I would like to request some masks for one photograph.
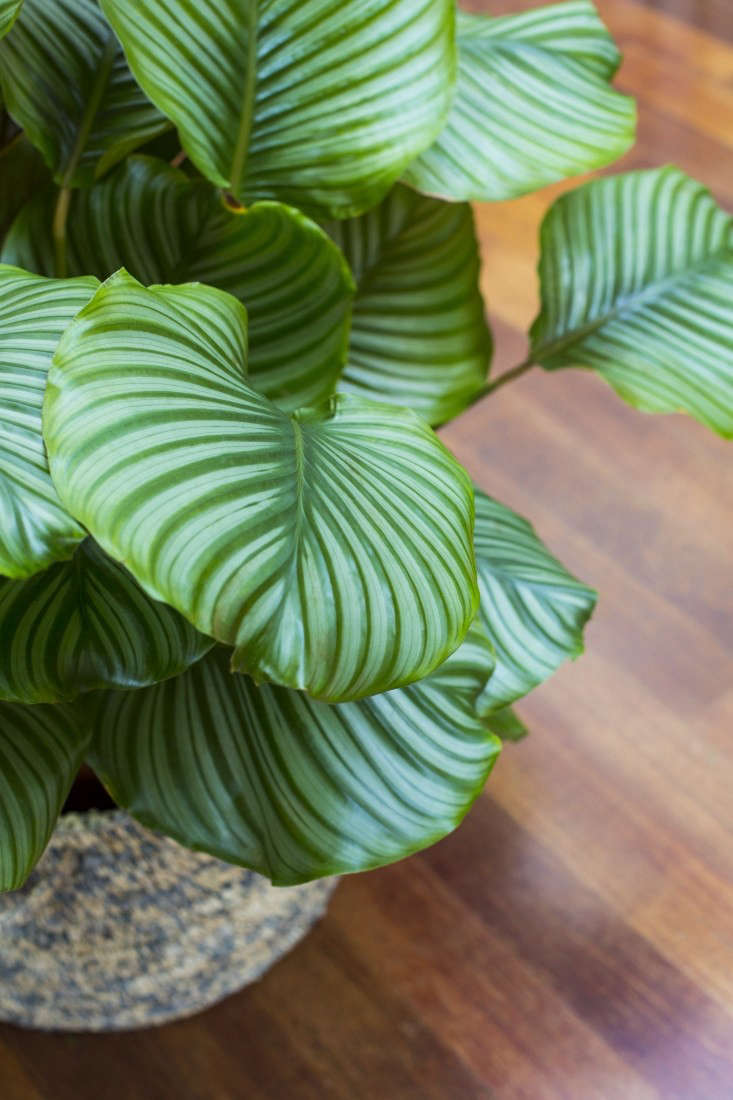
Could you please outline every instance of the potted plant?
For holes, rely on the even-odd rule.
[[[43,1026],[130,1026],[160,1020],[210,1002],[262,970],[323,908],[333,877],[397,861],[446,835],[476,800],[504,741],[526,732],[511,706],[581,651],[596,594],[558,563],[527,522],[471,482],[433,429],[533,367],[593,369],[625,399],[646,411],[685,410],[726,437],[733,433],[733,223],[702,186],[672,167],[598,178],[562,196],[541,225],[541,311],[530,333],[530,357],[501,377],[489,375],[492,348],[478,277],[471,200],[500,201],[614,161],[633,141],[634,103],[611,86],[620,55],[589,0],[565,0],[518,16],[489,18],[456,11],[453,0],[13,0],[0,2],[0,81],[5,111],[0,155],[0,968],[12,1004],[5,1016]],[[66,820],[35,871],[81,765],[87,761],[121,811]],[[192,955],[202,945],[193,998],[180,1001]],[[269,947],[250,965],[239,949],[265,937]],[[123,937],[110,980],[103,943]],[[78,944],[98,939],[96,954],[82,956]]]

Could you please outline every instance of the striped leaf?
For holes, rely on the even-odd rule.
[[[203,175],[244,202],[273,197],[306,208],[321,207],[340,217],[354,214],[376,203],[404,169],[436,136],[447,113],[455,71],[454,0],[157,0],[101,0],[102,6],[124,46],[132,71],[152,101],[176,124],[183,146]]]
[[[41,415],[48,368],[63,329],[92,296],[98,283],[94,278],[51,280],[0,264],[0,574],[15,578],[29,577],[54,561],[69,558],[85,533],[63,508],[50,478],[41,429]]]
[[[0,39],[8,33],[19,13],[24,0],[0,0]]]
[[[182,677],[142,692],[105,695],[97,715],[91,761],[117,800],[144,823],[184,843],[262,873],[279,885],[290,885],[327,875],[364,870],[390,863],[434,843],[457,826],[481,790],[501,745],[474,713],[474,700],[491,669],[491,652],[482,634],[471,633],[457,653],[429,678],[411,686],[357,702],[330,706],[284,688],[256,686],[248,677],[229,674],[227,652],[216,650]]]
[[[166,120],[146,98],[133,79],[120,47],[95,0],[25,0],[20,17],[9,34],[0,44],[0,82],[8,111],[43,155],[57,182],[67,187],[85,186],[137,146],[167,127]]]
[[[44,161],[36,149],[23,134],[17,134],[11,142],[0,151],[0,241],[3,239],[13,220],[26,202],[38,191],[42,190],[48,182],[49,177]]]
[[[64,503],[113,558],[123,561],[149,594],[174,606],[203,632],[235,647],[234,668],[335,702],[389,689],[428,674],[458,646],[467,631],[477,605],[472,544],[473,503],[470,481],[426,424],[410,412],[343,395],[326,404],[287,415],[246,384],[246,312],[231,296],[201,284],[145,289],[123,271],[107,282],[63,337],[50,375],[44,429],[54,480]]]
[[[359,286],[354,308],[348,363],[340,388],[370,398],[412,407],[431,423],[440,424],[455,416],[470,404],[485,382],[493,347],[478,283],[480,262],[471,208],[467,205],[448,204],[419,195],[404,186],[396,186],[379,207],[356,219],[330,222],[327,230],[347,256]]]
[[[107,557],[90,539],[85,539],[70,562],[60,563],[26,581],[0,580],[0,636],[4,641],[0,654],[0,699],[25,703],[55,702],[74,699],[81,693],[102,688],[140,688],[179,674],[211,649],[213,643],[201,635],[172,608],[150,600],[123,567]]]
[[[540,269],[542,309],[530,333],[534,360],[549,369],[576,366],[594,369],[632,406],[651,412],[685,411],[727,438],[733,436],[733,218],[718,208],[707,189],[672,166],[595,180],[557,200],[542,225]]]
[[[614,91],[610,84],[621,57],[590,0],[570,0],[517,14],[495,18],[458,13],[458,82],[451,113],[436,142],[407,169],[405,180],[422,191],[458,200],[503,200],[531,192],[554,181],[606,165],[622,155],[633,144],[635,129],[635,101]]]
[[[21,886],[44,850],[85,753],[89,738],[88,732],[69,707],[36,706],[30,707],[0,702],[0,891],[12,890]]]
[[[144,284],[200,280],[231,293],[247,306],[249,318],[249,376],[252,386],[288,409],[319,402],[333,393],[346,359],[353,282],[343,257],[319,227],[292,208],[267,201],[237,213],[225,207],[210,184],[188,180],[181,172],[154,158],[135,156],[91,189],[78,192],[71,201],[66,258],[70,274],[92,274],[105,278],[123,266]],[[54,198],[42,196],[25,208],[8,236],[2,255],[5,260],[48,275],[54,271],[52,230]]]
[[[475,546],[481,599],[480,616],[495,649],[496,669],[479,699],[479,713],[486,716],[520,698],[546,679],[567,659],[579,656],[583,651],[583,630],[595,607],[596,593],[573,578],[549,552],[526,520],[476,489],[476,515]]]

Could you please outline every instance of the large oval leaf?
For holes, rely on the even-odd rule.
[[[595,607],[596,593],[573,577],[549,552],[526,520],[476,489],[475,547],[481,599],[479,615],[495,649],[496,667],[479,700],[479,713],[487,715],[523,696],[550,676],[565,659],[578,657],[583,651],[583,630]]]
[[[307,208],[317,205],[343,217],[361,211],[378,201],[406,165],[435,138],[448,109],[455,69],[453,0],[189,0],[163,0],[155,4],[126,0],[101,0],[103,8],[123,44],[133,72],[149,96],[177,125],[183,146],[202,174],[243,201],[273,197]]]
[[[41,429],[41,415],[48,368],[62,332],[76,313],[90,300],[98,284],[95,278],[51,280],[0,264],[0,574],[16,578],[28,577],[54,561],[69,558],[85,533],[62,506],[50,478]]]
[[[91,189],[76,193],[71,202],[66,256],[69,274],[93,274],[104,279],[122,266],[144,284],[200,280],[231,293],[247,306],[249,321],[249,377],[251,385],[288,410],[323,400],[333,392],[346,360],[353,282],[343,256],[320,228],[293,208],[267,201],[237,213],[226,207],[209,184],[191,181],[173,167],[149,157],[136,156]],[[54,199],[43,195],[24,209],[12,228],[1,254],[5,260],[48,275],[55,271],[52,231]]]
[[[437,140],[405,173],[406,181],[423,191],[457,200],[502,200],[530,192],[551,182],[608,164],[626,152],[635,138],[635,101],[614,91],[608,83],[618,66],[619,53],[590,0],[571,0],[518,14],[496,18],[458,13],[458,82],[451,113]]]
[[[90,733],[68,707],[35,706],[31,707],[0,702],[0,891],[12,890],[21,886],[44,850],[85,753]]]
[[[412,686],[357,702],[330,706],[284,688],[258,687],[248,677],[229,674],[227,653],[216,650],[182,677],[144,692],[105,695],[97,715],[91,761],[118,801],[143,822],[188,845],[254,869],[281,885],[384,865],[432,844],[457,826],[481,790],[501,745],[474,714],[474,700],[491,669],[491,654],[482,634],[473,634],[434,675]]]
[[[8,33],[19,13],[24,0],[0,0],[0,38]]]
[[[140,144],[166,128],[168,122],[146,98],[133,79],[120,47],[95,0],[25,0],[20,17],[9,34],[0,44],[0,80],[7,109],[42,153],[58,183],[68,187],[85,186]]]
[[[340,389],[413,408],[433,424],[444,423],[468,406],[484,385],[491,357],[492,344],[479,287],[480,258],[470,206],[449,204],[421,196],[403,186],[397,186],[379,207],[356,219],[331,222],[327,229],[346,255],[357,281],[348,362]]]
[[[28,703],[68,701],[82,693],[101,688],[140,688],[182,673],[214,645],[170,607],[150,600],[123,567],[111,560],[88,538],[69,562],[60,563],[27,581],[0,580],[0,636],[4,640],[0,654],[0,699]]]
[[[287,416],[246,384],[245,312],[233,298],[204,285],[144,289],[124,272],[108,281],[65,334],[49,379],[44,431],[54,479],[64,502],[109,553],[124,563],[149,593],[182,611],[200,630],[236,647],[235,668],[335,701],[389,689],[429,673],[458,646],[477,606],[472,544],[473,504],[470,481],[425,423],[410,412],[341,395],[329,404]]]
[[[540,269],[542,309],[530,333],[534,360],[549,369],[578,366],[596,369],[630,405],[657,412],[686,411],[724,436],[733,437],[733,218],[718,208],[708,190],[672,166],[595,180],[557,200],[542,225]]]

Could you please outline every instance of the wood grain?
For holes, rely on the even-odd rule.
[[[602,591],[585,656],[531,696],[521,709],[534,734],[519,746],[507,748],[486,793],[461,829],[435,849],[404,864],[342,882],[327,918],[308,941],[257,985],[195,1020],[147,1033],[103,1037],[48,1036],[0,1028],[0,1094],[4,1100],[382,1100],[729,1100],[733,1095],[733,592],[733,466],[729,448],[694,422],[680,417],[645,417],[624,406],[600,381],[576,371],[547,375],[536,370],[473,409],[443,434],[485,489],[532,518],[544,538],[571,568]],[[707,182],[722,202],[733,205],[733,9],[727,0],[606,0],[601,11],[626,53],[618,84],[640,98],[640,140],[624,167],[672,161]],[[537,222],[559,188],[478,212],[485,259],[483,282],[499,344],[497,371],[521,361],[534,308]],[[522,10],[530,3],[500,1],[471,4],[475,10]]]

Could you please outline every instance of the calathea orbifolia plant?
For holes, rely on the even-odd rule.
[[[589,0],[570,0],[510,18],[457,14],[452,0],[7,0],[0,3],[0,73],[4,111],[0,183],[0,628],[0,881],[5,890],[20,885],[40,855],[81,761],[88,760],[118,801],[143,822],[187,844],[254,868],[281,884],[384,864],[425,846],[454,828],[480,791],[503,739],[523,732],[510,706],[578,652],[595,595],[552,558],[527,522],[473,486],[432,430],[528,366],[593,368],[630,403],[656,411],[685,409],[725,436],[732,433],[731,222],[702,187],[672,167],[611,176],[585,184],[556,201],[542,226],[542,310],[532,330],[530,359],[508,376],[488,381],[491,340],[478,287],[479,262],[469,200],[501,200],[608,163],[630,147],[634,104],[611,86],[619,54]]]

